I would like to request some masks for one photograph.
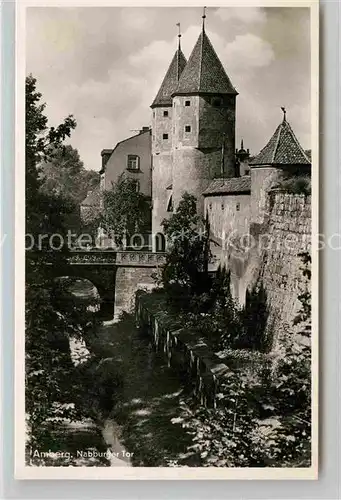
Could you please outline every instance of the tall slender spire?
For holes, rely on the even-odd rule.
[[[178,50],[181,50],[181,27],[180,22],[175,25],[178,27]]]
[[[241,140],[241,149],[244,149],[243,137]]]
[[[202,25],[202,30],[203,32],[205,31],[205,27],[206,11],[206,6],[203,7],[203,11],[202,20],[203,18]]]
[[[151,106],[151,107],[160,106],[172,106],[172,100],[171,96],[176,89],[181,75],[185,67],[187,62],[185,57],[181,49],[181,36],[180,23],[175,24],[179,27],[178,36],[178,47],[174,55],[170,65],[159,90]]]

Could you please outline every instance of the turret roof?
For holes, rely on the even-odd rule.
[[[284,117],[282,123],[277,128],[274,134],[264,148],[253,159],[250,163],[251,166],[270,165],[307,165],[311,164],[311,161],[299,143],[284,113]]]
[[[178,85],[174,94],[200,93],[231,94],[238,95],[225,71],[223,66],[216,53],[208,37],[203,29],[196,43],[186,66],[181,75]]]
[[[179,45],[178,49],[175,53],[165,76],[158,92],[151,106],[152,108],[156,106],[163,106],[172,105],[172,100],[171,96],[177,87],[179,79],[186,65],[186,59]]]

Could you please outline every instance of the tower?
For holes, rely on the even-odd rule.
[[[198,201],[198,213],[203,213],[203,199],[202,194],[212,179],[222,177],[233,177],[235,173],[235,109],[237,93],[225,71],[205,31],[205,15],[204,13],[202,30],[179,80],[177,87],[173,93],[173,179],[172,183],[174,208],[176,207],[185,191],[195,196]]]
[[[267,208],[266,200],[268,191],[285,177],[301,174],[311,174],[311,162],[298,141],[289,123],[286,118],[286,110],[282,106],[283,115],[283,119],[276,129],[272,137],[266,145],[254,159],[250,162],[251,172],[251,214],[252,222],[257,223],[263,223]]]
[[[178,47],[171,62],[160,88],[151,106],[153,115],[152,120],[152,163],[153,167],[152,176],[152,198],[153,202],[152,219],[152,232],[154,236],[162,230],[161,225],[162,220],[168,216],[170,212],[172,202],[171,198],[172,178],[172,137],[173,129],[172,122],[173,116],[172,99],[172,95],[176,88],[180,77],[186,64],[186,60],[181,48],[181,40],[180,25],[178,24],[179,28],[178,43]]]

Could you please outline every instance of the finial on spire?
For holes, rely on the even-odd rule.
[[[285,107],[281,107],[281,109],[283,112],[283,121],[286,121],[286,111]]]
[[[181,48],[181,27],[180,22],[175,25],[178,27],[178,47],[180,51]]]
[[[244,146],[243,139],[241,139],[241,149],[244,149]]]
[[[203,7],[203,11],[202,20],[203,18],[202,27],[203,31],[205,30],[205,26],[206,12],[206,6]]]

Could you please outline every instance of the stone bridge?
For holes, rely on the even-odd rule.
[[[64,267],[58,267],[55,274],[56,277],[67,276],[86,279],[90,281],[97,289],[103,304],[110,305],[110,309],[116,319],[122,311],[133,312],[135,292],[143,285],[151,285],[155,283],[154,277],[162,265],[165,261],[165,253],[142,252],[136,251],[88,250],[90,251],[70,251],[67,258],[67,261]]]

